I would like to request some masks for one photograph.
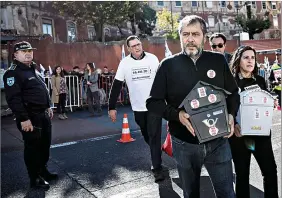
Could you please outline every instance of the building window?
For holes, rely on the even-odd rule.
[[[164,2],[162,1],[157,1],[157,5],[160,6],[164,6]]]
[[[182,2],[180,1],[175,1],[175,6],[178,7],[182,7]]]
[[[206,7],[208,8],[212,8],[213,4],[213,2],[211,1],[206,1]]]
[[[53,36],[53,28],[52,21],[53,20],[49,19],[42,18],[42,30],[43,34],[50,34],[48,35]]]
[[[227,27],[228,25],[228,18],[227,17],[223,17],[222,20],[224,26]]]
[[[251,2],[252,8],[256,8],[256,1],[253,1]]]
[[[274,11],[275,10],[277,9],[276,4],[276,2],[271,2],[271,7]]]
[[[76,25],[74,22],[67,22],[67,28],[68,38],[68,42],[72,42],[76,41],[77,38]]]
[[[94,26],[87,26],[88,32],[88,39],[90,40],[94,40],[95,36],[96,36],[96,32]]]
[[[214,16],[208,16],[208,23],[209,27],[214,27],[215,23]]]
[[[266,8],[266,2],[264,1],[262,1],[262,9],[265,10]]]
[[[198,6],[197,1],[192,1],[192,7],[197,7]]]
[[[222,8],[226,8],[226,1],[220,1],[220,7]]]
[[[273,16],[273,26],[277,28],[278,26],[278,17],[277,16]]]

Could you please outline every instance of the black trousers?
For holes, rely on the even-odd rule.
[[[147,111],[145,112],[140,112],[134,111],[135,120],[136,122],[139,126],[142,134],[146,143],[149,145],[150,149],[151,157],[153,168],[155,170],[161,168],[162,161],[161,157],[162,153],[161,148],[161,142],[162,118],[151,113]]]
[[[277,169],[272,148],[271,138],[270,136],[264,137],[250,137],[255,140],[255,151],[252,151],[247,148],[245,144],[245,137],[241,137],[239,138],[234,136],[229,139],[236,175],[236,198],[250,198],[249,178],[250,170],[250,166],[251,154],[253,154],[261,170],[263,178],[264,184],[264,198],[278,198],[278,190],[277,173]]]
[[[63,94],[59,94],[59,101],[57,105],[57,113],[61,114],[65,113],[66,99],[66,93],[61,93]]]
[[[33,132],[26,132],[21,129],[21,125],[19,121],[17,121],[17,127],[21,132],[23,137],[24,143],[24,159],[30,179],[33,179],[37,177],[42,169],[46,168],[50,153],[51,137],[51,133],[52,127],[50,118],[47,112],[42,112],[40,113],[29,113],[29,117],[32,124],[34,128]]]
[[[100,103],[100,98],[99,93],[98,91],[94,92],[91,92],[90,88],[88,88],[87,91],[87,95],[88,109],[90,113],[94,114],[93,101],[95,102],[95,109],[99,112],[101,112],[102,111]]]

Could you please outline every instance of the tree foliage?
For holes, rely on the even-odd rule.
[[[58,1],[53,3],[53,7],[60,11],[60,14],[66,16],[71,17],[76,21],[81,23],[82,22],[90,23],[94,25],[96,30],[97,36],[103,42],[105,41],[104,32],[104,25],[114,25],[119,26],[128,20],[134,13],[139,11],[143,4],[143,2],[119,1]]]
[[[271,22],[269,19],[268,15],[265,15],[264,18],[261,18],[254,15],[252,15],[251,10],[249,5],[247,8],[247,16],[246,16],[242,14],[237,17],[236,18],[237,24],[238,22],[241,26],[244,32],[248,32],[249,34],[250,39],[254,39],[254,34],[259,33],[260,33],[264,30],[270,28],[271,24]]]
[[[163,10],[157,13],[157,25],[160,31],[165,33],[165,36],[168,38],[178,39],[179,38],[178,31],[178,25],[179,25],[178,21],[180,17],[180,14],[177,13],[171,14],[172,13],[164,8]]]
[[[156,11],[151,8],[148,4],[144,4],[142,7],[141,11],[135,14],[135,19],[139,29],[140,29],[140,34],[145,36],[147,35],[152,36],[152,31],[155,27],[156,21]]]

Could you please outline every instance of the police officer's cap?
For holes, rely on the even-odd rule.
[[[19,42],[14,45],[14,53],[21,50],[28,50],[32,49],[32,50],[37,48],[33,48],[29,42],[23,41],[21,42]]]

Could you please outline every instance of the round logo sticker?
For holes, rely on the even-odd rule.
[[[213,126],[209,128],[209,132],[211,136],[214,136],[218,134],[218,128],[217,128],[214,126]]]
[[[208,97],[208,101],[212,103],[216,102],[217,98],[215,94],[210,94]]]
[[[214,78],[216,75],[215,71],[213,70],[208,70],[207,75],[209,78]]]
[[[251,95],[249,98],[249,103],[253,103],[253,97]]]
[[[269,115],[269,111],[266,111],[265,114],[266,117],[270,116]]]
[[[195,99],[191,101],[191,107],[194,109],[199,107],[199,101]]]

